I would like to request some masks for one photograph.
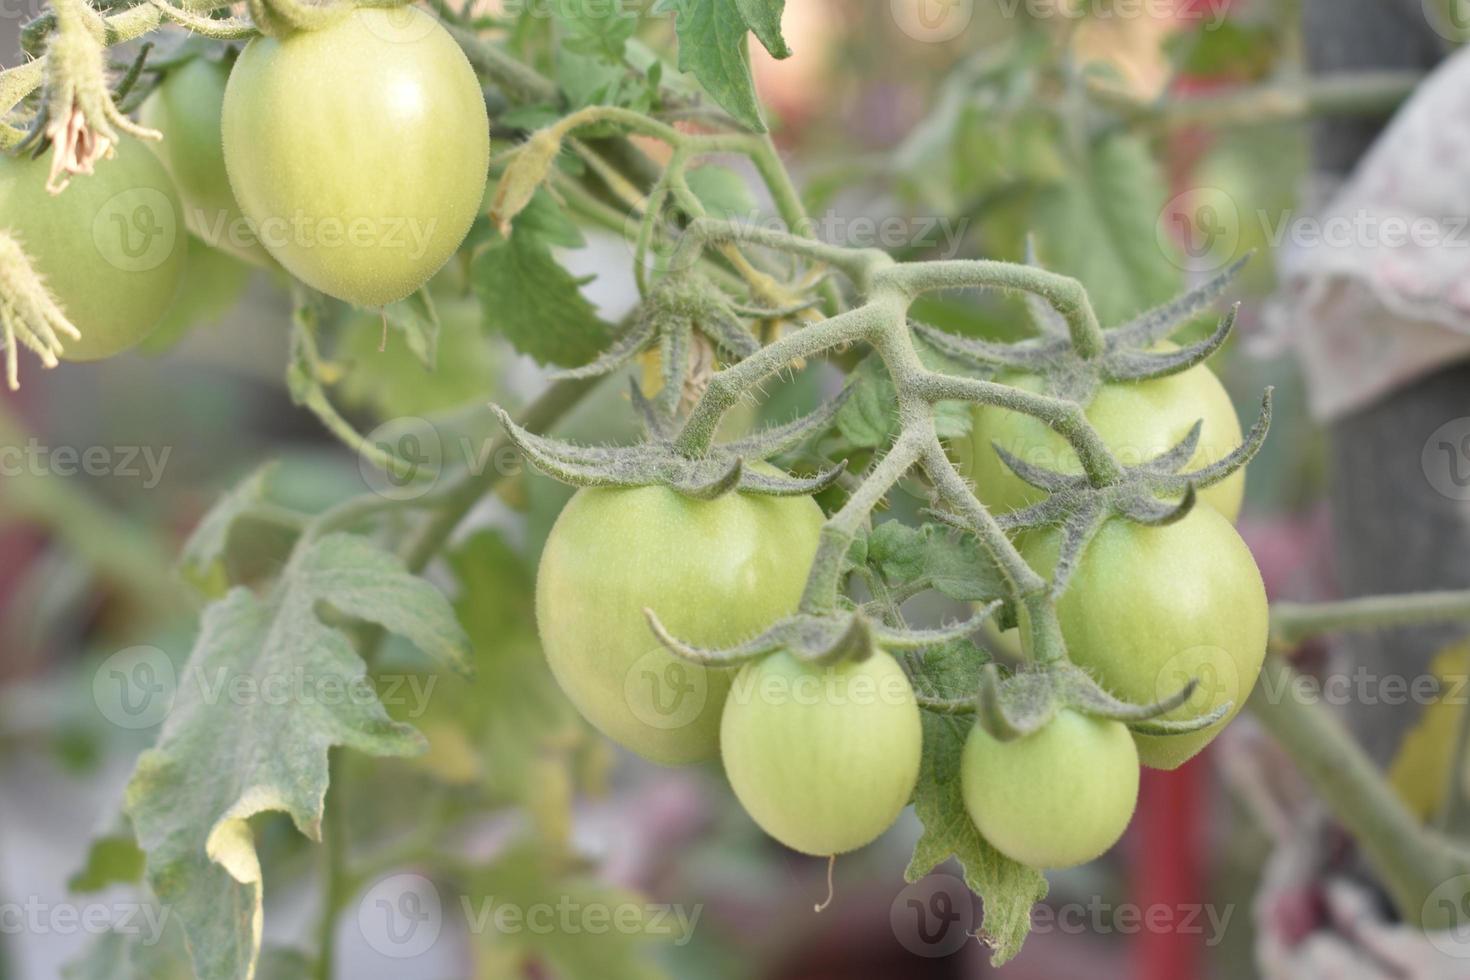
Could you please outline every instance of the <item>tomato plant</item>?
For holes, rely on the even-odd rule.
[[[877,650],[868,658],[827,667],[801,663],[788,653],[778,653],[741,668],[725,705],[720,732],[723,767],[737,798],[754,820],[770,835],[792,849],[818,856],[844,853],[866,845],[891,826],[907,804],[918,775],[921,751],[920,715],[909,680],[892,655]]]
[[[1116,520],[1106,522],[1086,549],[1056,608],[1072,662],[1092,671],[1111,692],[1127,700],[1160,701],[1195,679],[1198,685],[1190,699],[1165,717],[1197,717],[1230,702],[1229,715],[1200,732],[1167,736],[1136,735],[1141,760],[1150,767],[1173,769],[1199,752],[1241,709],[1258,676],[1265,654],[1269,619],[1264,585],[1251,553],[1229,522],[1210,508],[1197,508],[1179,522],[1160,527],[1148,527]],[[1056,561],[1058,539],[1055,532],[1031,534],[1022,544],[1022,553],[1045,574]]]
[[[1243,438],[1233,402],[1215,375],[1202,364],[1178,374],[1140,382],[1102,385],[1086,405],[1086,415],[1101,437],[1127,466],[1143,464],[1176,446],[1198,420],[1203,422],[1199,446],[1186,466],[1192,470],[1213,463],[1230,453]],[[1077,456],[1065,439],[1034,417],[999,407],[981,406],[974,409],[974,423],[969,438],[955,442],[953,450],[963,472],[975,482],[980,498],[998,513],[1008,513],[1040,501],[1046,495],[1011,472],[991,446],[998,446],[1023,461],[1068,473],[1083,472]],[[1239,470],[1224,481],[1200,491],[1200,499],[1232,521],[1238,516],[1244,492],[1245,470]],[[1016,374],[1006,381],[1023,389],[1040,392],[1045,386],[1042,377]]]
[[[537,615],[548,662],[567,696],[586,718],[615,741],[653,761],[673,765],[713,758],[718,753],[721,711],[733,672],[684,662],[662,647],[649,631],[644,609],[651,609],[693,642],[717,646],[743,639],[796,609],[824,517],[810,498],[773,499],[735,493],[712,501],[689,500],[663,487],[635,489],[588,489],[579,492],[561,513],[546,543],[537,580]]]
[[[291,273],[321,291],[358,306],[377,307],[403,299],[424,284],[460,246],[478,210],[488,174],[489,132],[481,89],[463,53],[440,25],[415,8],[357,10],[320,30],[295,33],[283,39],[258,38],[245,47],[230,74],[223,107],[223,152],[231,186],[262,245]]]
[[[23,347],[41,359],[101,357],[139,342],[160,351],[213,318],[260,326],[250,338],[213,331],[148,371],[277,356],[279,397],[353,455],[311,449],[253,471],[226,494],[191,485],[184,506],[217,497],[181,548],[182,577],[157,557],[179,528],[142,543],[74,485],[57,494],[35,452],[3,484],[5,511],[40,523],[85,571],[43,596],[40,637],[71,603],[84,610],[57,638],[120,651],[96,666],[89,697],[108,724],[154,737],[76,882],[81,889],[130,888],[177,924],[154,945],[118,931],[101,937],[76,975],[243,977],[341,975],[334,941],[354,912],[370,946],[373,916],[409,912],[411,946],[437,899],[468,912],[480,897],[620,913],[618,933],[470,929],[467,971],[485,975],[647,976],[651,922],[622,920],[642,899],[596,880],[583,797],[613,796],[598,818],[707,788],[706,772],[659,775],[613,747],[667,766],[720,759],[739,808],[787,848],[834,858],[874,841],[913,804],[912,882],[954,858],[981,899],[994,963],[1018,954],[1050,869],[1095,859],[1120,838],[1136,805],[1141,764],[1171,769],[1199,752],[1250,699],[1354,835],[1405,924],[1452,926],[1470,887],[1439,891],[1445,868],[1470,867],[1451,831],[1470,822],[1451,778],[1431,835],[1324,714],[1289,698],[1251,696],[1267,649],[1338,627],[1470,618],[1470,595],[1448,594],[1268,610],[1260,573],[1234,525],[1250,465],[1273,424],[1269,388],[1248,432],[1208,363],[1230,340],[1240,269],[1173,246],[1181,231],[1214,241],[1233,226],[1219,194],[1159,199],[1178,167],[1152,157],[1179,122],[1246,118],[1225,90],[1174,113],[1173,91],[1136,99],[1073,59],[1098,55],[1091,32],[1011,17],[1004,50],[960,59],[894,153],[858,152],[802,188],[783,157],[832,123],[816,112],[772,135],[749,49],[789,56],[779,0],[677,0],[644,17],[639,4],[387,5],[296,0],[53,0],[21,34],[28,59],[0,74],[0,323],[10,385]],[[636,863],[717,831],[726,795],[701,793],[701,806],[623,822],[600,852],[630,859],[623,878],[692,883]],[[960,51],[969,4],[908,17],[894,5],[870,51]],[[1315,90],[1301,72],[1246,108],[1382,105],[1382,79]],[[321,912],[298,951],[267,945],[265,888],[287,882]],[[855,182],[873,211],[843,225],[818,202]],[[262,277],[217,248],[186,249],[187,231],[272,268]],[[29,435],[0,412],[5,463]],[[241,469],[244,439],[215,439],[230,451],[212,472]],[[409,961],[398,921],[377,953]],[[577,489],[566,504],[520,464]],[[824,18],[824,30],[868,29],[870,18]],[[908,204],[954,223],[916,228]],[[1016,255],[1035,232],[1025,264],[962,255]],[[821,866],[785,856],[797,882]],[[1178,53],[1218,60],[1217,40]],[[1255,34],[1221,32],[1232,51]]]
[[[1139,778],[1138,754],[1126,727],[1118,721],[1093,718],[1065,709],[1037,731],[1003,742],[975,725],[965,743],[960,771],[965,807],[983,836],[1008,857],[1035,868],[1065,868],[1091,861],[1111,848],[1124,833],[1136,806]]]
[[[184,220],[189,232],[207,244],[258,265],[270,261],[246,223],[231,190],[225,166],[221,132],[221,115],[229,69],[224,63],[198,56],[171,70],[140,110],[140,121],[168,135],[153,146],[175,182],[184,206]]]
[[[115,149],[116,157],[92,175],[79,177],[59,196],[45,191],[49,160],[0,157],[0,220],[15,233],[67,316],[81,333],[80,339],[64,341],[64,360],[98,360],[131,348],[147,337],[171,304],[180,283],[188,246],[179,196],[167,172],[154,155],[132,138],[124,138]]]

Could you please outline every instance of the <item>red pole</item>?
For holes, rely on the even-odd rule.
[[[1208,765],[1202,754],[1171,773],[1144,769],[1136,818],[1132,870],[1132,894],[1141,911],[1144,925],[1132,940],[1133,975],[1140,980],[1198,980],[1204,976],[1202,936],[1172,928],[1150,931],[1146,923],[1194,921],[1192,911],[1205,901],[1206,883],[1200,843],[1204,832],[1204,798],[1207,788]]]

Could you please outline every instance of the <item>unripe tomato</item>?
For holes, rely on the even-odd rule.
[[[124,136],[115,148],[115,158],[98,161],[95,174],[75,177],[61,194],[53,196],[45,190],[51,160],[0,156],[0,226],[13,232],[66,315],[82,334],[80,341],[62,337],[64,360],[84,361],[104,358],[135,346],[151,332],[171,304],[179,284],[188,245],[178,192],[158,159],[133,138]]]
[[[461,245],[479,209],[488,174],[489,126],[481,88],[464,54],[442,26],[418,9],[359,8],[325,29],[297,32],[282,40],[263,37],[251,41],[237,60],[226,89],[222,122],[224,158],[235,195],[265,249],[288,271],[316,289],[358,306],[377,307],[405,298],[429,279]]]
[[[1230,700],[1234,706],[1229,716],[1199,733],[1165,736],[1135,736],[1144,765],[1172,770],[1199,752],[1241,709],[1259,674],[1266,649],[1269,615],[1264,585],[1251,553],[1229,522],[1211,508],[1197,507],[1181,521],[1164,527],[1141,526],[1121,519],[1107,520],[1085,551],[1057,606],[1069,657],[1118,697],[1137,703],[1152,703],[1175,693],[1193,678],[1200,683],[1189,701],[1165,717],[1183,719],[1197,717]],[[1024,535],[1020,551],[1038,572],[1049,577],[1056,561],[1058,534],[1051,531]]]
[[[1187,434],[1196,421],[1204,420],[1198,449],[1184,470],[1196,470],[1232,453],[1243,439],[1235,408],[1223,386],[1206,366],[1198,365],[1182,373],[1148,381],[1101,386],[1084,413],[1121,462],[1133,467],[1175,447]],[[991,448],[995,443],[1023,461],[1065,473],[1082,473],[1080,462],[1068,442],[1038,419],[995,406],[975,406],[972,434],[952,447],[956,461],[964,475],[975,483],[978,497],[997,514],[1018,510],[1043,499],[1044,493],[1016,477]],[[1199,498],[1232,521],[1238,516],[1244,491],[1244,470],[1239,470],[1224,481],[1200,491]],[[1015,375],[1005,382],[1036,393],[1045,390],[1041,379],[1033,375]]]
[[[965,808],[983,837],[1006,856],[1034,868],[1065,868],[1092,861],[1114,845],[1126,829],[1136,805],[1140,774],[1137,752],[1124,724],[1064,710],[1038,731],[1008,742],[998,741],[977,725],[972,729],[962,753],[960,777]]]
[[[697,646],[727,646],[750,638],[797,609],[825,517],[812,498],[780,498],[734,493],[709,501],[693,500],[661,486],[631,489],[582,489],[571,499],[553,527],[541,560],[536,592],[539,632],[551,669],[568,698],[590,722],[615,741],[652,761],[672,765],[712,759],[718,752],[721,709],[735,671],[690,664],[667,651],[651,632],[643,611],[651,608],[674,635]]]
[[[149,145],[159,156],[175,182],[184,205],[184,219],[189,231],[208,245],[260,266],[270,261],[242,215],[229,184],[225,166],[221,130],[221,113],[229,70],[222,63],[199,56],[169,71],[159,88],[145,102],[139,114],[144,124],[165,134],[163,140]]]
[[[784,651],[744,666],[737,677],[725,706],[721,730],[721,753],[729,783],[749,815],[772,837],[796,851],[821,856],[847,852],[870,843],[892,825],[911,797],[921,762],[922,722],[910,682],[899,664],[886,652],[876,651],[867,660],[824,667],[803,663]]]

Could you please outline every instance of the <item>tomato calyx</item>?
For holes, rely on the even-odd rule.
[[[1085,670],[1065,662],[1006,674],[1001,666],[992,662],[981,669],[977,693],[972,704],[977,723],[998,741],[1010,741],[1038,731],[1064,710],[1123,723],[1137,733],[1152,735],[1185,734],[1202,730],[1222,720],[1234,707],[1227,702],[1196,718],[1168,719],[1161,717],[1189,702],[1199,682],[1192,678],[1177,692],[1150,704],[1135,704],[1119,699],[1098,684]],[[950,705],[951,710],[958,710],[962,705]]]
[[[112,157],[123,132],[143,140],[160,140],[163,134],[133,122],[119,108],[107,81],[103,39],[107,27],[100,16],[83,3],[56,3],[57,27],[47,46],[46,73],[46,95],[41,113],[19,149],[32,148],[44,138],[52,144],[52,163],[45,190],[54,195],[62,193],[74,175],[93,175],[98,161]],[[141,71],[148,45],[120,85],[117,99],[123,98]]]
[[[627,327],[597,359],[584,366],[558,372],[552,376],[558,380],[604,376],[620,368],[655,346],[659,347],[662,384],[653,404],[665,416],[672,419],[688,389],[701,390],[707,378],[691,378],[691,352],[702,340],[712,344],[720,360],[727,364],[743,360],[761,349],[761,343],[745,324],[722,292],[697,273],[687,270],[670,274],[654,285]]]
[[[1240,446],[1222,459],[1193,471],[1178,472],[1193,458],[1199,444],[1203,425],[1198,420],[1176,446],[1135,467],[1125,467],[1122,480],[1105,486],[1093,486],[1086,475],[1058,472],[1020,459],[997,444],[992,447],[1004,464],[1021,480],[1049,494],[1044,500],[1024,509],[999,516],[996,520],[1010,534],[1039,528],[1061,526],[1062,543],[1053,581],[1053,594],[1061,594],[1089,541],[1106,520],[1116,516],[1145,526],[1164,526],[1184,519],[1196,505],[1198,491],[1223,481],[1252,461],[1267,440],[1272,419],[1272,388],[1264,391],[1259,417]],[[930,512],[938,519],[969,533],[977,533],[968,516],[940,509]]]
[[[620,487],[665,486],[693,499],[709,500],[737,491],[774,496],[803,496],[818,493],[832,485],[846,469],[846,460],[808,477],[792,476],[766,465],[751,466],[791,450],[829,427],[847,397],[845,392],[806,416],[740,439],[714,446],[702,456],[693,458],[677,451],[674,442],[676,431],[671,419],[644,399],[635,381],[632,396],[648,430],[644,443],[623,447],[583,446],[534,434],[521,427],[500,406],[491,406],[514,445],[543,473],[569,485],[581,487]]]
[[[733,666],[785,651],[800,661],[822,665],[864,660],[876,649],[916,650],[934,647],[966,639],[1000,608],[1000,603],[991,603],[968,620],[934,629],[916,630],[892,627],[858,609],[819,615],[799,614],[780,620],[753,639],[722,649],[704,648],[687,643],[672,635],[651,608],[643,610],[652,632],[669,651],[682,658],[706,666]]]
[[[1038,336],[1016,343],[1002,343],[959,336],[917,321],[911,321],[912,330],[929,345],[984,377],[1021,373],[1043,378],[1051,395],[1086,405],[1103,384],[1146,381],[1181,373],[1204,362],[1227,342],[1237,320],[1239,304],[1226,312],[1208,338],[1183,347],[1159,346],[1191,323],[1225,293],[1250,257],[1245,257],[1199,287],[1124,324],[1103,332],[1100,348],[1095,354],[1078,350],[1065,318],[1056,308],[1034,294],[1024,298]]]

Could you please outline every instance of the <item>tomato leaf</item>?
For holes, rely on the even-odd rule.
[[[179,568],[183,577],[207,595],[217,596],[223,593],[227,579],[225,565],[231,536],[237,525],[248,518],[250,514],[266,502],[268,481],[276,464],[268,463],[257,469],[227,493],[206,513],[184,544],[179,560]]]
[[[580,365],[591,361],[607,343],[612,332],[580,290],[592,277],[580,279],[568,272],[555,258],[551,247],[580,247],[585,240],[548,195],[542,190],[516,218],[511,236],[484,249],[473,261],[472,275],[476,291],[481,300],[486,328],[502,332],[517,349],[543,364]]]
[[[1069,180],[1058,183],[1039,195],[1033,216],[1041,255],[1047,268],[1081,279],[1104,326],[1120,325],[1142,311],[1166,302],[1182,291],[1182,272],[1158,240],[1157,223],[1164,209],[1166,183],[1143,141],[1128,135],[1111,135],[1097,142]]]
[[[928,711],[923,713],[923,758],[913,806],[924,828],[904,877],[915,883],[952,856],[959,860],[967,886],[984,900],[984,917],[976,936],[992,949],[992,963],[998,967],[1018,954],[1030,929],[1031,908],[1048,893],[1045,876],[1002,855],[980,836],[964,806],[958,775],[963,748],[972,720]],[[920,671],[914,682],[920,694],[944,698],[974,694],[940,689]]]
[[[309,837],[319,839],[330,747],[345,745],[376,756],[411,755],[425,748],[418,732],[391,719],[366,677],[366,667],[344,632],[323,620],[322,606],[344,616],[375,623],[410,640],[427,655],[452,664],[467,663],[467,641],[443,595],[365,538],[335,533],[300,547],[273,588],[262,597],[238,587],[206,609],[197,639],[156,746],[141,757],[125,795],[125,808],[147,857],[147,882],[183,924],[196,973],[205,980],[249,975],[258,959],[261,941],[262,872],[248,820],[259,812],[282,811]]]
[[[694,75],[714,100],[737,120],[756,132],[766,131],[749,64],[747,35],[753,30],[767,50],[778,59],[791,54],[780,32],[780,22],[785,0],[662,0],[655,11],[675,11],[679,47],[678,68]]]
[[[431,370],[436,366],[440,323],[433,301],[427,289],[421,288],[407,298],[384,307],[382,313],[388,325],[402,333],[409,349],[424,366]]]

